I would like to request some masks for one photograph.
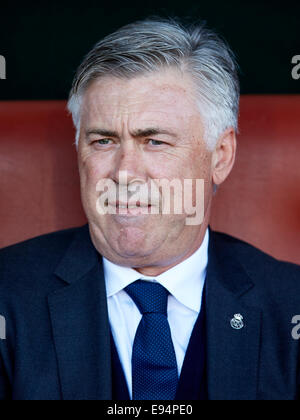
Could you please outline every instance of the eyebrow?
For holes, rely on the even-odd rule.
[[[148,128],[142,129],[138,129],[132,132],[132,136],[135,137],[147,137],[152,135],[165,134],[175,137],[177,135],[176,134],[168,130],[163,129],[156,127],[150,127]],[[87,130],[86,135],[88,136],[94,134],[110,137],[118,137],[118,133],[114,131],[100,128],[96,128],[98,129],[93,129]]]

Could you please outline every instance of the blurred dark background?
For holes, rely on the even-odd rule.
[[[291,77],[292,57],[300,54],[300,0],[296,1],[194,0],[181,0],[159,1],[150,0],[117,2],[98,0],[31,2],[6,2],[0,1],[0,55],[5,56],[7,64],[7,80],[0,80],[0,100],[15,99],[63,99],[67,98],[74,72],[82,58],[99,39],[127,23],[152,15],[185,17],[192,21],[199,19],[204,20],[228,41],[236,54],[240,67],[242,94],[258,93],[275,94],[285,93],[300,94],[300,80],[295,80]]]

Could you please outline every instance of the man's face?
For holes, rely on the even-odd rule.
[[[192,80],[175,70],[168,69],[163,71],[129,79],[121,79],[113,77],[100,78],[92,83],[83,96],[78,154],[83,206],[87,215],[93,242],[100,253],[116,264],[143,269],[149,267],[167,267],[176,264],[190,255],[200,246],[207,226],[207,215],[212,194],[212,153],[208,151],[204,139],[204,127],[194,93],[195,89]],[[126,188],[135,185],[148,185],[155,180],[179,180],[183,184],[185,179],[203,179],[205,183],[205,211],[206,217],[203,223],[191,226],[186,224],[186,214],[174,214],[174,210],[169,214],[151,214],[151,207],[140,209],[121,209],[117,207],[117,214],[99,214],[96,204],[100,194],[96,187],[100,180],[109,179],[117,186],[125,182],[119,176],[120,171],[126,171],[127,175]],[[163,193],[159,202],[164,200]],[[159,204],[151,202],[152,206]],[[193,188],[195,194],[195,182]]]

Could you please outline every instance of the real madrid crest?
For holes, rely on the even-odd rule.
[[[231,327],[234,329],[239,330],[243,328],[244,327],[243,316],[240,314],[235,314],[233,319],[231,321]]]

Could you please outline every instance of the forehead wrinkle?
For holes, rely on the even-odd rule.
[[[107,106],[117,107],[119,111],[125,114],[129,112],[134,112],[137,107],[147,108],[151,111],[155,111],[155,104],[158,103],[165,107],[175,107],[182,102],[183,97],[189,107],[195,106],[196,101],[194,89],[189,86],[183,86],[177,83],[166,82],[154,79],[138,80],[141,78],[137,78],[127,82],[119,81],[120,86],[117,84],[106,83],[110,80],[103,83],[98,82],[90,86],[90,90],[88,96],[94,101],[98,102],[98,107],[106,109]],[[109,102],[106,101],[109,97]]]
[[[115,132],[117,137],[127,137],[129,135],[133,137],[139,137],[162,134],[169,135],[174,137],[183,136],[183,132],[187,135],[191,127],[194,126],[197,121],[200,122],[199,115],[191,115],[187,116],[181,115],[174,119],[174,124],[172,124],[169,117],[169,113],[161,111],[150,113],[153,115],[152,119],[148,112],[138,112],[122,114],[121,116],[117,111],[112,115],[106,112],[95,115],[95,118],[88,118],[87,132],[91,130],[96,131],[99,129],[109,132]],[[147,129],[148,133],[144,133]]]

